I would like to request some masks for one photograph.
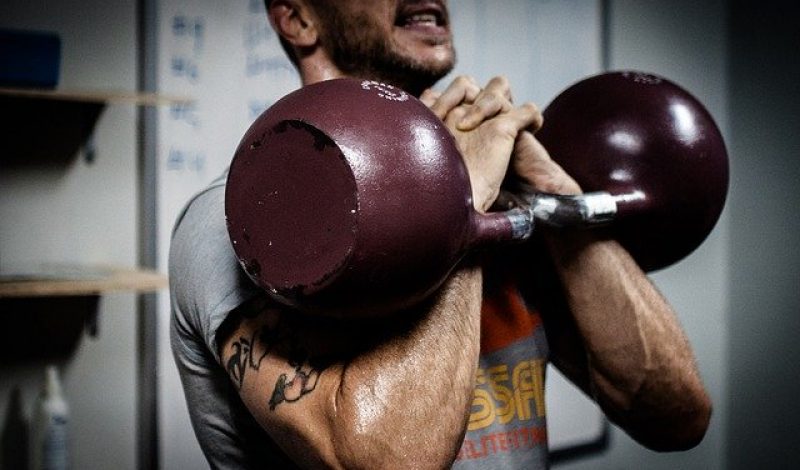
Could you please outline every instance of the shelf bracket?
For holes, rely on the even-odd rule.
[[[0,332],[0,356],[7,360],[21,360],[52,359],[68,357],[76,348],[84,332],[96,337],[99,294],[93,295],[37,297],[14,297],[0,298],[0,317],[4,325]]]

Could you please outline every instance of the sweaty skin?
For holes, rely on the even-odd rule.
[[[336,322],[307,317],[261,303],[247,315],[232,315],[233,332],[221,342],[221,357],[247,408],[275,442],[300,466],[312,468],[444,468],[450,466],[463,439],[471,402],[479,351],[482,268],[471,260],[464,261],[430,301],[397,316],[393,321],[381,324]],[[541,125],[541,113],[532,104],[513,105],[507,81],[498,77],[482,88],[469,78],[459,78],[441,93],[426,91],[453,66],[454,56],[445,2],[388,0],[363,1],[303,0],[272,0],[269,9],[270,22],[295,54],[303,85],[348,74],[385,81],[414,92],[442,118],[456,138],[469,171],[476,210],[487,211],[501,192],[504,177],[509,170],[540,191],[579,194],[580,188],[549,157],[532,133]],[[600,404],[611,419],[644,444],[660,450],[686,448],[698,443],[707,428],[711,405],[701,383],[689,347],[672,310],[626,252],[616,242],[596,240],[587,235],[552,232],[544,236],[557,286],[528,286],[528,296],[540,302],[554,363]],[[521,270],[520,281],[524,284],[537,274]],[[339,39],[351,35],[353,44]],[[361,63],[351,57],[369,57]]]
[[[544,309],[552,360],[569,378],[595,399],[607,415],[643,445],[655,450],[674,450],[692,448],[702,440],[710,420],[711,404],[703,385],[689,344],[671,307],[627,252],[616,241],[599,239],[587,232],[554,230],[543,234],[565,301],[561,303],[552,303]],[[512,166],[515,174],[538,191],[560,194],[581,194],[580,186],[556,164],[531,133],[523,132],[517,141]],[[537,299],[547,296],[545,292],[534,294]]]

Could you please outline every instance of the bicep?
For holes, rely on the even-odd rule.
[[[300,466],[333,468],[350,467],[377,468],[396,467],[441,468],[450,464],[462,440],[478,357],[480,270],[472,267],[455,273],[438,294],[413,309],[389,317],[346,319],[307,315],[270,306],[240,310],[225,331],[225,337],[217,336],[220,361],[238,390],[249,411],[270,436]],[[430,387],[430,376],[448,378],[450,387]],[[441,445],[428,446],[434,440]]]
[[[247,315],[240,311],[233,311],[218,339],[220,346],[220,360],[230,379],[237,389],[243,402],[259,424],[294,462],[312,466],[335,466],[335,452],[331,446],[333,401],[337,389],[341,366],[327,359],[323,350],[313,342],[313,336],[298,328],[291,320],[291,314],[273,307],[264,307],[253,315]]]

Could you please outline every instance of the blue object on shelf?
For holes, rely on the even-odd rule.
[[[0,29],[0,86],[43,88],[55,88],[58,82],[59,76],[61,49],[61,39],[56,33]]]

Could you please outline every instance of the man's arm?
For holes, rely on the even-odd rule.
[[[539,298],[561,294],[562,298],[550,299],[542,304],[553,363],[596,400],[608,416],[642,444],[657,450],[674,450],[690,448],[700,442],[708,426],[712,406],[703,386],[688,342],[671,307],[626,251],[614,240],[602,240],[587,232],[563,230],[544,232],[543,237],[559,284],[535,295]],[[513,165],[515,172],[541,191],[565,194],[580,194],[580,188],[550,157],[530,133],[523,133],[518,141]]]
[[[444,468],[451,464],[462,442],[472,399],[479,350],[482,273],[479,267],[461,265],[455,270],[433,300],[389,320],[365,322],[315,318],[262,306],[255,316],[244,315],[225,336],[220,355],[247,408],[282,449],[299,464],[309,467],[358,468]],[[475,209],[484,212],[496,198],[519,132],[542,121],[538,110],[529,104],[515,107],[509,103],[507,82],[496,78],[482,91],[469,80],[459,79],[445,91],[439,110],[448,116],[447,125],[453,132],[469,171]],[[457,131],[456,122],[465,116],[472,121],[469,130]]]
[[[223,343],[220,357],[245,404],[259,423],[291,458],[304,467],[359,468],[441,468],[449,465],[460,446],[471,400],[478,354],[481,278],[480,268],[462,267],[455,272],[432,301],[391,321],[346,323],[337,320],[310,317],[265,306],[256,306],[256,315],[242,315]]]
[[[681,450],[693,447],[702,440],[710,420],[711,404],[700,378],[690,346],[671,307],[623,248],[614,241],[591,239],[588,234],[560,234],[547,236],[553,264],[563,287],[567,309],[548,311],[547,317],[571,315],[573,321],[562,321],[558,328],[551,325],[560,320],[546,321],[554,362],[564,373],[593,396],[609,417],[643,445],[655,450]]]

